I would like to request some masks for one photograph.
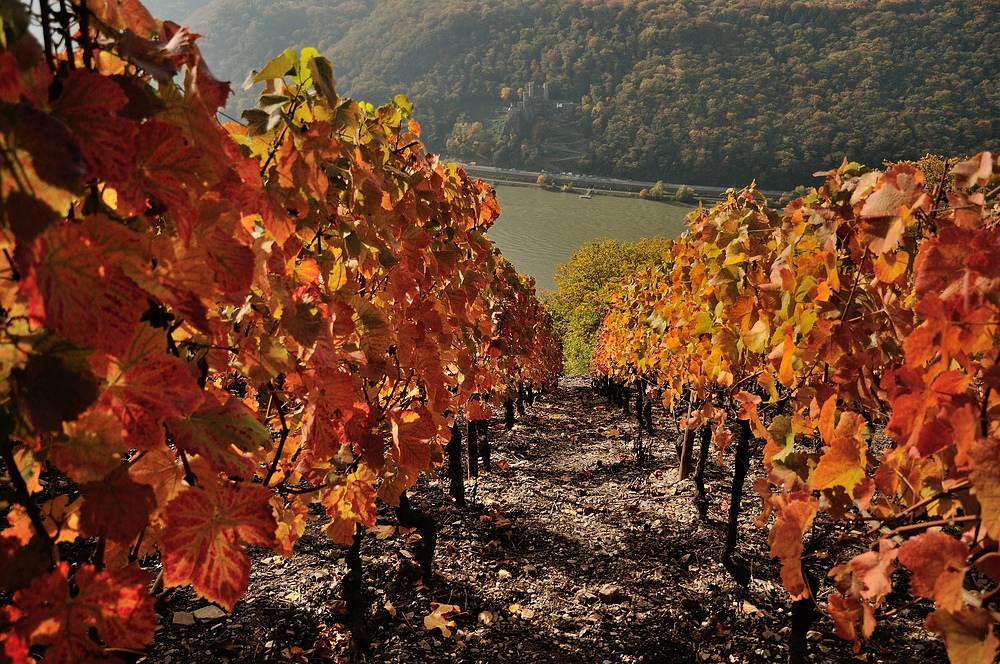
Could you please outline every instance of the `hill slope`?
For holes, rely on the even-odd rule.
[[[563,168],[645,179],[729,185],[756,179],[762,187],[788,187],[802,182],[812,171],[834,167],[845,156],[864,162],[917,157],[928,151],[953,155],[1000,148],[1000,89],[988,79],[1000,69],[1000,42],[993,27],[1000,22],[1000,5],[978,0],[828,0],[821,2],[778,0],[464,0],[214,0],[189,17],[192,27],[206,36],[203,47],[216,72],[240,84],[251,67],[259,68],[285,47],[315,46],[332,59],[341,90],[376,103],[402,91],[414,100],[430,146],[441,151],[451,135],[450,153],[515,166],[539,166],[564,145],[545,146],[551,117],[542,111],[513,126],[498,114],[530,82],[548,82],[552,98],[578,102],[574,140],[585,138],[583,155]],[[242,95],[237,104],[252,104],[252,95]]]

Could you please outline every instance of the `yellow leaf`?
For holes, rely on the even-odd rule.
[[[440,604],[432,601],[431,606],[432,613],[424,617],[424,625],[426,630],[440,629],[442,635],[446,638],[451,637],[451,632],[450,628],[456,625],[455,621],[447,619],[453,614],[460,613],[460,607],[456,605],[444,604]]]

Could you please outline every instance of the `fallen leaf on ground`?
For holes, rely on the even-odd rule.
[[[431,613],[424,617],[424,625],[426,630],[440,629],[442,635],[446,638],[450,637],[452,632],[449,628],[455,627],[456,623],[452,620],[447,619],[452,615],[461,612],[460,606],[447,604],[440,604],[436,602],[431,602]]]

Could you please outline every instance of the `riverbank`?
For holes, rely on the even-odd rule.
[[[509,169],[456,162],[465,168],[469,175],[499,184],[514,186],[538,186],[537,181],[540,176],[545,176],[548,182],[558,189],[568,184],[571,191],[582,193],[589,189],[593,189],[595,195],[612,195],[621,196],[636,195],[643,189],[649,190],[658,183],[570,173],[537,172],[515,169]],[[664,197],[671,199],[679,187],[686,186],[692,188],[696,199],[714,200],[725,194],[728,188],[684,183],[671,183],[663,182]],[[758,189],[758,191],[769,198],[777,199],[784,195],[783,191]],[[733,185],[738,188],[746,185]]]

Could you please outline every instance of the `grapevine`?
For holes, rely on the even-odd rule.
[[[953,662],[992,661],[999,645],[992,626],[998,616],[987,607],[994,590],[978,593],[965,586],[969,574],[983,575],[996,583],[997,530],[995,515],[997,410],[992,368],[998,356],[996,279],[997,161],[989,152],[964,161],[952,160],[931,182],[912,164],[895,164],[884,172],[849,163],[825,174],[825,184],[790,204],[779,216],[752,188],[730,194],[726,202],[692,213],[689,232],[669,248],[662,263],[628,281],[605,319],[591,371],[617,384],[646,380],[663,387],[665,406],[686,398],[701,406],[684,421],[688,427],[711,426],[721,455],[732,435],[725,428],[725,408],[738,409],[741,429],[763,441],[763,478],[754,484],[764,503],[761,526],[774,514],[769,535],[772,557],[780,559],[783,585],[804,614],[822,599],[839,635],[860,645],[871,633],[893,587],[892,572],[908,569],[914,594],[935,604],[926,627],[941,636]],[[821,599],[815,572],[826,555],[839,563],[824,569],[838,589]],[[731,553],[740,488],[736,475],[726,554]],[[789,647],[792,660],[804,657],[804,636]],[[880,444],[875,435],[883,429],[893,444]]]
[[[531,288],[504,262],[485,234],[500,212],[490,187],[424,151],[410,102],[403,95],[378,108],[338,96],[330,63],[313,49],[283,52],[254,77],[265,89],[243,124],[215,121],[231,90],[204,64],[195,35],[168,21],[155,21],[138,1],[75,4],[58,18],[44,1],[38,11],[44,45],[31,36],[25,7],[6,2],[2,15],[0,117],[3,274],[1,284],[0,440],[10,527],[0,533],[1,584],[14,598],[0,613],[0,640],[5,661],[25,661],[43,647],[46,661],[100,660],[108,649],[142,649],[151,641],[155,624],[149,574],[139,563],[158,553],[163,570],[153,589],[190,585],[196,593],[230,611],[247,589],[251,562],[245,547],[259,544],[290,557],[314,503],[325,508],[324,530],[335,543],[357,546],[359,528],[375,525],[377,498],[397,508],[401,520],[424,523],[409,507],[406,490],[443,462],[443,446],[456,416],[476,394],[505,399],[515,390],[550,385],[561,369],[550,325]],[[56,476],[79,488],[79,499],[47,489]],[[66,558],[66,542],[85,545],[86,559]]]

